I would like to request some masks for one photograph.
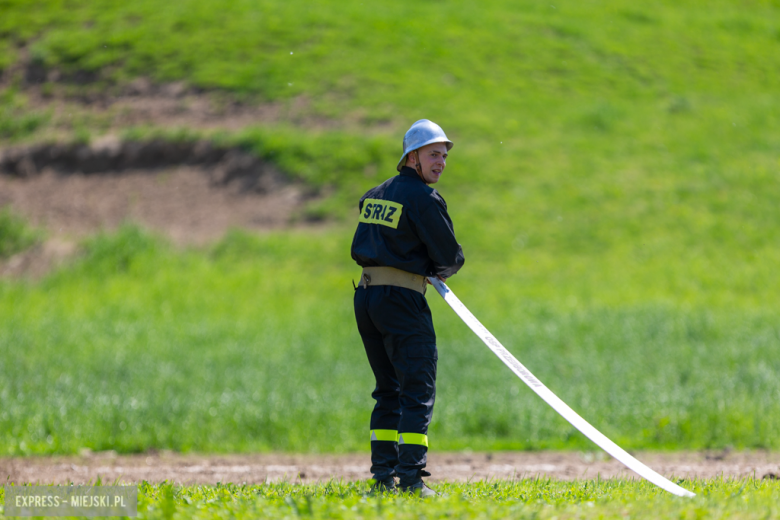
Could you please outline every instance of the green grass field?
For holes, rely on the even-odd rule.
[[[2,62],[11,67],[25,44],[33,63],[94,81],[71,89],[110,89],[139,74],[240,96],[252,102],[308,97],[311,115],[334,121],[333,131],[310,129],[290,122],[210,135],[252,150],[314,186],[331,186],[332,196],[307,210],[335,219],[327,232],[274,232],[255,238],[236,232],[208,249],[178,250],[133,228],[92,239],[82,260],[40,282],[0,281],[0,373],[0,451],[10,454],[75,452],[82,447],[130,452],[161,448],[189,451],[305,450],[334,451],[364,449],[371,380],[351,314],[351,279],[358,274],[348,255],[356,200],[363,191],[392,174],[401,134],[411,120],[424,115],[442,123],[456,143],[440,189],[448,201],[468,262],[451,287],[487,326],[565,401],[627,448],[688,449],[725,447],[776,448],[779,411],[777,303],[780,219],[777,173],[780,142],[777,59],[776,3],[655,3],[639,9],[623,2],[535,4],[397,4],[370,10],[359,4],[301,9],[296,2],[232,3],[230,8],[203,0],[192,0],[163,8],[154,3],[72,2],[4,2]],[[440,389],[432,437],[436,449],[503,449],[581,448],[589,445],[505,370],[434,295],[433,302],[441,352]],[[32,117],[19,81],[1,97],[12,118]],[[127,137],[193,138],[198,132],[163,129],[127,129]],[[7,219],[4,244],[15,249],[31,236]],[[429,23],[437,28],[435,40],[420,36]],[[25,139],[37,139],[34,124]]]
[[[776,481],[750,479],[734,480],[713,479],[680,482],[697,492],[698,496],[692,499],[677,498],[641,481],[583,481],[567,482],[533,479],[529,480],[439,484],[436,489],[448,496],[424,501],[416,498],[388,496],[367,497],[368,484],[364,482],[347,483],[334,481],[316,485],[297,485],[285,483],[254,486],[231,484],[212,486],[176,486],[168,483],[139,485],[139,519],[176,518],[200,519],[221,518],[324,518],[332,519],[351,518],[437,519],[464,518],[502,519],[507,518],[534,519],[562,519],[595,518],[605,519],[710,518],[749,519],[760,518],[777,518],[780,512],[776,497],[780,487]]]
[[[81,262],[38,283],[4,282],[0,287],[1,380],[0,441],[6,454],[77,452],[82,447],[134,452],[152,449],[209,452],[270,450],[327,452],[365,449],[372,380],[352,316],[350,278],[357,275],[347,254],[350,235],[338,227],[315,239],[307,232],[254,237],[237,232],[206,250],[179,251],[131,226],[115,234],[93,238]],[[777,448],[778,394],[777,324],[771,312],[746,308],[675,307],[658,302],[614,306],[540,300],[529,287],[514,294],[507,273],[487,265],[451,279],[451,286],[483,322],[550,388],[618,443],[629,449]],[[435,294],[431,296],[441,352],[437,410],[431,433],[433,450],[587,448],[593,446],[545,405],[495,358]],[[551,294],[571,287],[565,278],[551,286]]]
[[[351,281],[359,272],[348,256],[357,201],[362,192],[393,174],[405,128],[422,116],[440,123],[455,143],[439,189],[448,202],[467,264],[449,285],[482,322],[536,375],[585,418],[626,449],[780,448],[780,330],[777,317],[780,252],[780,74],[780,1],[693,1],[417,2],[390,3],[184,0],[171,4],[98,0],[0,0],[0,68],[10,72],[0,95],[0,146],[37,142],[63,128],[82,141],[105,130],[79,114],[64,122],[32,102],[19,63],[60,74],[62,82],[41,84],[42,92],[61,90],[73,96],[118,92],[134,77],[183,82],[217,100],[306,106],[300,117],[230,132],[158,127],[123,128],[124,137],[208,138],[236,144],[276,163],[281,170],[331,194],[305,209],[306,215],[331,219],[331,226],[317,231],[280,231],[251,236],[238,230],[206,248],[178,248],[132,225],[88,239],[78,260],[39,281],[0,279],[0,455],[75,453],[84,448],[137,452],[153,449],[202,452],[298,451],[317,452],[366,451],[372,381],[351,312]],[[410,499],[363,499],[361,484],[189,487],[143,486],[142,515],[150,518],[275,517],[690,518],[778,518],[776,481],[687,481],[700,497],[678,501],[645,483],[528,481],[443,485],[451,497],[422,505]],[[590,444],[527,389],[476,339],[435,294],[430,294],[440,349],[438,398],[430,438],[432,450],[593,449]],[[0,213],[0,256],[7,256],[40,238],[8,214]]]

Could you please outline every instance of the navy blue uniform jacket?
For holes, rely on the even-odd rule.
[[[455,274],[464,264],[464,256],[454,234],[453,224],[448,214],[446,203],[437,191],[424,183],[413,168],[403,167],[400,173],[367,192],[360,200],[359,206],[360,212],[359,223],[353,239],[351,251],[352,257],[361,267],[386,266],[425,276],[439,275],[448,278]]]

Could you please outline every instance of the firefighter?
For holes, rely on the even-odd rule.
[[[428,446],[427,434],[433,411],[438,353],[431,313],[425,298],[428,276],[436,276],[443,281],[456,273],[464,263],[462,248],[457,241],[445,201],[431,185],[438,182],[445,168],[448,154],[453,144],[437,124],[424,119],[414,123],[404,136],[402,156],[397,166],[398,174],[364,194],[359,203],[359,221],[351,249],[352,258],[363,268],[360,284],[355,290],[354,305],[357,324],[376,383],[372,396],[377,401],[370,419],[371,456],[374,491],[397,492],[396,477],[401,491],[428,497],[437,494],[423,483],[422,476],[431,476],[425,470]]]

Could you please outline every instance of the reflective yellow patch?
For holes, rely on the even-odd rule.
[[[427,435],[423,434],[411,433],[399,433],[398,438],[398,445],[407,444],[422,445],[428,448],[428,439]]]
[[[387,441],[398,442],[398,432],[395,430],[383,430],[379,429],[377,430],[371,430],[371,441]]]
[[[362,211],[360,215],[359,222],[370,224],[377,224],[387,226],[397,230],[403,208],[401,204],[395,202],[369,198],[364,200]]]

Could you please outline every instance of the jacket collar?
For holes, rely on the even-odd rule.
[[[422,182],[416,170],[413,168],[404,165],[399,173],[399,175],[403,176],[412,177],[421,181]]]

